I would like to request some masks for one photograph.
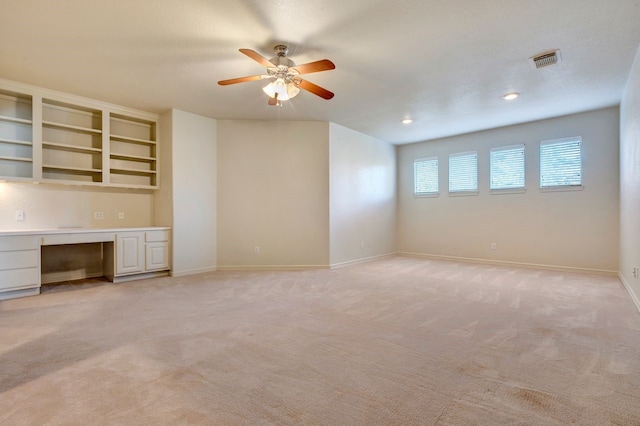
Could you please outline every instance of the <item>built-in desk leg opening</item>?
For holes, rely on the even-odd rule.
[[[105,275],[103,271],[103,243],[84,243],[82,244],[44,245],[41,248],[41,284],[47,284],[101,277]],[[113,249],[113,243],[111,243],[111,249]]]

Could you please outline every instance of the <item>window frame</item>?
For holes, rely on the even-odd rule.
[[[479,184],[478,180],[479,166],[479,160],[478,151],[463,151],[465,152],[460,152],[449,154],[448,163],[449,170],[448,171],[448,195],[453,196],[478,195],[479,191],[478,190]],[[475,189],[451,189],[452,165],[452,158],[464,157],[467,156],[475,156]]]
[[[584,173],[584,160],[582,140],[582,136],[575,136],[573,137],[569,137],[549,140],[541,141],[539,145],[539,188],[541,192],[566,191],[582,190],[584,187],[583,183]],[[543,186],[543,158],[542,154],[543,146],[557,144],[572,142],[579,142],[580,178],[580,184],[564,184]]]
[[[526,191],[526,175],[527,177],[526,168],[526,144],[517,144],[515,145],[511,145],[491,148],[489,154],[489,184],[490,192],[495,194],[522,193]],[[493,154],[494,152],[507,151],[511,151],[517,149],[522,151],[522,186],[512,187],[507,187],[493,188],[493,182],[494,167]]]
[[[414,166],[413,173],[414,181],[414,197],[435,197],[439,196],[439,188],[440,184],[439,177],[439,158],[436,154],[436,156],[425,157],[419,158],[414,159]],[[435,160],[435,167],[436,173],[435,177],[436,183],[436,190],[431,192],[417,192],[417,182],[418,180],[416,164]]]

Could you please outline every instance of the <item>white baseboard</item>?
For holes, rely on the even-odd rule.
[[[151,278],[166,276],[169,276],[169,271],[157,271],[155,272],[149,272],[145,273],[128,275],[116,277],[113,278],[113,283],[119,283]]]
[[[634,293],[634,292],[629,283],[625,280],[624,276],[620,273],[618,273],[618,277],[622,283],[629,294],[631,298],[639,312],[640,312],[640,297]]]
[[[224,266],[218,266],[218,271],[299,271],[321,269],[330,269],[329,265],[226,265]]]
[[[492,265],[499,266],[506,266],[520,268],[535,269],[550,270],[562,272],[579,273],[609,276],[618,276],[619,271],[573,267],[554,265],[527,263],[475,258],[470,258],[453,256],[426,254],[420,253],[398,252],[398,256],[415,257],[436,260],[441,260],[454,261]]]
[[[214,267],[199,268],[190,270],[178,271],[172,270],[170,274],[170,276],[174,277],[178,277],[198,274],[203,273],[211,272],[215,272],[218,268]]]
[[[349,261],[332,264],[330,265],[330,269],[335,269],[345,267],[362,263],[370,262],[376,260],[384,258],[395,257],[397,253],[392,253],[384,254]]]

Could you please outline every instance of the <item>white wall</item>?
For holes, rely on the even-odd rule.
[[[289,267],[296,268],[329,266],[329,124],[325,122],[256,121],[229,120],[218,120],[218,268],[241,268]],[[260,247],[260,254],[253,253],[256,246]]]
[[[640,48],[634,62],[620,107],[620,126],[621,130],[620,147],[620,257],[619,270],[621,278],[632,295],[637,306],[640,310],[640,279],[633,276],[633,267],[640,267]]]
[[[0,229],[37,229],[67,227],[96,227],[94,228],[149,226],[153,224],[153,191],[128,190],[122,189],[57,185],[22,183],[0,182]],[[15,212],[19,210],[25,212],[25,220],[21,222],[15,221]],[[94,212],[104,212],[104,220],[94,220]],[[125,213],[125,219],[117,219],[120,212]]]
[[[395,253],[396,231],[396,160],[395,147],[388,143],[338,125],[330,123],[330,262],[333,266],[378,256]]]
[[[619,108],[609,108],[601,110],[420,143],[400,146],[398,150],[399,162],[399,175],[398,252],[532,264],[613,272],[618,270],[619,184]],[[581,135],[583,150],[583,191],[543,192],[539,191],[539,141],[562,138]],[[489,193],[489,148],[525,143],[526,169],[526,193],[493,195]],[[477,149],[479,157],[479,196],[448,196],[448,154]],[[436,198],[414,198],[413,193],[413,159],[434,155],[439,156],[440,195]],[[498,249],[490,250],[494,241]]]
[[[216,192],[217,182],[216,166],[217,162],[217,120],[173,109],[171,113],[171,135],[166,142],[170,141],[172,166],[171,170],[172,232],[172,275],[178,276],[216,270],[217,196]],[[170,195],[164,194],[165,203]],[[160,128],[167,131],[166,124]]]

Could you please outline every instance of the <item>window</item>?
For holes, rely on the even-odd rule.
[[[582,170],[581,141],[580,137],[563,139],[541,142],[540,147],[540,188],[546,188],[568,186],[582,186]]]
[[[428,158],[418,159],[414,161],[414,195],[420,195],[437,194],[439,191],[438,168],[438,157],[430,157]]]
[[[474,152],[468,152],[453,154],[449,156],[449,193],[464,192],[477,192],[478,185],[477,178],[477,159],[478,161],[477,152],[473,151]]]
[[[524,145],[510,146],[490,149],[490,190],[523,189],[525,186],[525,173],[524,150]]]

